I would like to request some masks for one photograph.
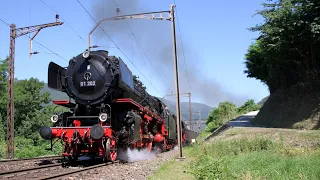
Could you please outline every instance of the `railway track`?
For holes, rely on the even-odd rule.
[[[4,172],[6,172],[18,170],[23,171],[21,170],[27,169],[34,168],[42,166],[44,167],[47,165],[60,163],[62,160],[62,156],[44,156],[46,157],[41,157],[24,159],[20,159],[6,160],[0,161],[0,170],[1,174]]]
[[[16,162],[23,161],[36,160],[45,159],[58,158],[62,158],[62,157],[61,155],[57,155],[55,156],[45,156],[41,157],[29,158],[13,159],[10,159],[0,160],[0,164],[8,162]]]
[[[42,170],[40,169],[51,169],[53,167],[57,168],[57,167],[61,166],[62,163],[55,163],[57,164],[52,164],[46,165],[35,167],[30,168],[20,169],[5,171],[0,172],[0,176],[1,180],[3,178],[8,178],[6,179],[22,176],[28,174],[31,172],[36,172],[34,171],[38,172]]]
[[[94,165],[87,167],[75,170],[71,170],[69,171],[56,174],[45,176],[34,179],[35,180],[54,179],[65,179],[76,176],[77,175],[81,175],[81,173],[86,173],[84,172],[92,170],[102,167],[116,163],[119,163],[119,161],[115,161],[114,163],[110,162],[101,164]]]
[[[56,178],[60,179],[64,177],[76,176],[79,173],[91,170],[93,170],[100,167],[106,166],[113,163],[102,163],[101,165],[101,161],[83,160],[79,161],[71,162],[73,161],[66,162],[64,165],[62,162],[50,164],[43,165],[39,165],[34,167],[26,168],[22,168],[11,170],[12,169],[5,171],[0,171],[0,179],[8,179],[12,180],[13,179],[17,180],[22,179],[33,179],[31,180],[40,179],[56,179]],[[118,164],[119,161],[114,162]]]

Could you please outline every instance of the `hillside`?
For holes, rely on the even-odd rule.
[[[266,101],[268,100],[269,96],[268,96],[264,98],[256,104],[260,105],[258,106],[263,106]]]
[[[299,92],[294,88],[290,88],[290,89],[278,91],[272,94],[264,104],[261,109],[259,113],[256,117],[253,122],[259,124],[271,127],[289,128],[304,129],[320,129],[320,123],[319,119],[320,111],[319,107],[320,97],[320,88],[316,88],[309,91]]]
[[[193,112],[197,112],[200,111],[202,120],[203,121],[205,122],[208,115],[212,107],[209,106],[205,104],[199,103],[192,103],[192,110]],[[50,89],[47,84],[45,84],[43,90],[42,88],[42,92],[49,92],[51,95],[51,100],[65,99],[69,99],[69,97],[64,93]],[[185,121],[189,122],[189,103],[187,102],[181,102],[181,108],[182,120]],[[175,114],[175,106],[176,106],[174,101],[172,101],[164,99],[163,102],[168,106],[169,110]],[[193,117],[191,117],[195,120],[198,120],[199,118],[198,114],[193,114]],[[206,124],[202,124],[202,131],[206,126]]]

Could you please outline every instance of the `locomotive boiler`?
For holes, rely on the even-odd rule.
[[[171,149],[177,144],[177,134],[176,117],[171,113],[163,102],[156,97],[152,96],[147,93],[146,88],[138,78],[132,74],[130,70],[120,57],[109,56],[108,51],[100,50],[95,51],[86,51],[71,59],[67,68],[64,68],[51,61],[48,68],[48,86],[53,89],[66,93],[70,98],[69,100],[57,100],[53,101],[54,104],[66,107],[69,111],[54,115],[50,118],[53,123],[51,127],[45,126],[40,128],[40,134],[42,138],[53,141],[55,139],[60,140],[63,145],[63,150],[62,155],[70,159],[74,159],[83,155],[93,155],[102,157],[106,161],[115,161],[117,157],[117,152],[120,148],[124,149],[129,148],[146,148],[150,151],[154,149],[162,151]]]

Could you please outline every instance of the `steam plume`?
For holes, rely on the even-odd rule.
[[[166,81],[163,82],[154,69],[138,49],[136,43],[133,48],[134,39],[131,32],[127,24],[123,19],[119,21],[113,21],[102,23],[109,36],[118,44],[121,49],[130,55],[133,50],[135,55],[140,54],[139,60],[134,62],[140,70],[146,75],[159,90],[162,89],[162,94],[175,93],[173,66],[173,56],[172,43],[171,24],[167,21],[143,20],[127,20],[136,37],[145,51],[161,76]],[[232,102],[239,106],[246,101],[249,97],[240,95],[235,92],[228,92],[225,87],[218,83],[214,77],[207,77],[202,73],[203,65],[202,60],[197,52],[191,47],[192,43],[191,39],[183,38],[184,48],[188,72],[189,82],[191,87],[192,99],[198,99],[203,103],[213,106],[217,106],[219,102],[227,100]],[[121,10],[120,15],[145,12],[158,11],[164,9],[151,9],[147,7],[146,2],[143,4],[136,0],[115,0]],[[179,66],[179,75],[180,93],[186,92],[190,91],[187,78],[179,36],[178,26],[176,33],[177,39],[177,46]],[[99,20],[105,17],[115,16],[117,7],[114,2],[110,1],[100,1],[93,6],[95,19]],[[95,41],[102,42],[102,37],[105,42],[108,38],[99,28],[94,34]],[[215,62],[220,60],[213,59]],[[173,96],[171,100],[175,100]],[[142,83],[147,84],[147,82]]]
[[[132,149],[128,149],[125,151],[121,150],[118,155],[118,159],[123,160],[121,161],[134,162],[144,160],[150,160],[156,157],[156,153],[154,152],[148,152],[148,149],[144,149],[140,150],[135,149],[131,150]]]

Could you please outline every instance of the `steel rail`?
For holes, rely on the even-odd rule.
[[[58,174],[50,175],[34,179],[35,180],[39,180],[50,179],[59,178],[74,174],[85,171],[97,168],[102,167],[116,163],[119,163],[119,161],[115,161],[114,163],[110,162],[105,163],[91,166],[84,168],[76,170],[69,171],[67,172],[63,172]]]
[[[46,165],[35,167],[22,169],[12,170],[8,171],[0,172],[0,177],[6,175],[15,175],[17,173],[28,171],[32,171],[34,170],[48,168],[52,167],[61,166],[62,163],[55,163],[57,164],[52,164]]]
[[[9,162],[26,161],[30,160],[45,159],[56,158],[61,157],[62,159],[62,156],[61,155],[57,155],[55,156],[45,156],[41,157],[29,158],[15,159],[8,159],[0,160],[0,163]]]

